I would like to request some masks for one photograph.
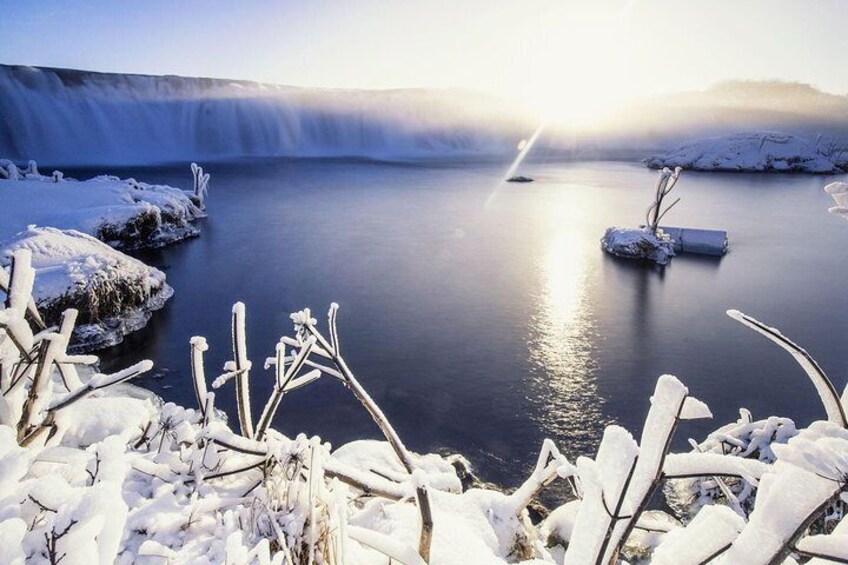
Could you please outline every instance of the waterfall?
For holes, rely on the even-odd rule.
[[[482,95],[439,90],[412,89],[373,91],[299,88],[215,79],[120,74],[0,65],[0,158],[32,159],[52,165],[146,164],[172,161],[224,159],[242,157],[360,157],[381,159],[434,158],[449,156],[484,156],[510,154],[526,128],[504,102]]]

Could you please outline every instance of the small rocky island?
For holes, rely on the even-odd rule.
[[[678,181],[683,168],[679,166],[672,170],[666,167],[660,171],[655,194],[655,200],[646,213],[646,224],[637,228],[608,227],[601,239],[602,250],[618,257],[645,260],[661,265],[666,265],[676,255],[686,253],[721,257],[727,252],[728,244],[726,231],[672,227],[663,227],[658,224],[669,210],[679,202],[679,198],[663,209],[663,201]]]

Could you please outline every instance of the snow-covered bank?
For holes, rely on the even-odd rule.
[[[214,381],[207,375],[203,357],[210,345],[201,337],[191,338],[191,372],[198,404],[194,409],[109,393],[114,387],[152,368],[146,361],[114,374],[79,378],[96,359],[66,353],[74,316],[66,314],[59,330],[34,333],[28,322],[38,317],[28,306],[34,277],[28,251],[15,252],[8,299],[0,313],[0,484],[0,563],[185,563],[367,565],[393,562],[408,565],[461,565],[638,563],[795,564],[808,557],[843,562],[848,556],[848,540],[843,523],[848,427],[844,403],[820,367],[801,349],[776,330],[733,310],[727,314],[782,346],[798,360],[821,397],[825,419],[800,431],[786,418],[753,419],[744,409],[739,421],[722,427],[688,453],[668,453],[672,437],[688,420],[711,417],[710,410],[677,379],[666,374],[658,379],[639,442],[620,426],[608,426],[595,457],[581,457],[572,465],[549,439],[544,441],[534,472],[510,494],[480,487],[464,490],[456,469],[462,459],[411,453],[390,424],[391,413],[378,408],[343,358],[336,304],[329,309],[326,324],[319,325],[308,309],[292,314],[294,334],[283,336],[265,365],[275,385],[258,418],[250,401],[251,374],[259,370],[247,356],[246,309],[241,303],[232,308],[233,358]],[[285,395],[300,394],[316,379],[338,380],[370,414],[387,441],[357,441],[334,449],[316,437],[285,437],[270,426]],[[542,488],[569,489],[573,498],[537,525],[530,522],[527,506]],[[215,408],[216,396],[234,388],[238,410],[231,423]],[[646,509],[663,484],[678,517]]]
[[[76,230],[95,237],[117,248],[132,249],[163,246],[199,234],[192,222],[205,215],[202,209],[202,198],[190,192],[164,185],[152,185],[131,179],[120,179],[114,176],[103,175],[84,181],[68,180],[60,171],[48,176],[40,174],[34,160],[25,168],[20,168],[10,161],[0,159],[0,208],[3,220],[0,224],[0,241],[11,237],[31,224]]]
[[[693,141],[662,154],[647,159],[646,163],[650,168],[677,167],[700,171],[753,172],[795,172],[828,174],[848,172],[848,148],[831,142],[822,142],[774,132],[754,132],[715,137]]]
[[[6,159],[0,161],[0,264],[8,264],[15,249],[30,249],[38,275],[34,297],[48,324],[58,324],[62,311],[71,307],[79,312],[79,324],[73,335],[73,347],[78,350],[99,349],[120,343],[125,335],[143,328],[154,311],[162,307],[174,292],[165,282],[165,274],[116,250],[163,246],[199,234],[191,222],[203,216],[209,177],[200,166],[193,164],[194,189],[190,192],[167,186],[146,184],[132,179],[123,180],[112,176],[99,176],[87,181],[68,180],[59,170],[48,176],[40,174],[34,160],[23,168]]]
[[[14,253],[20,249],[30,250],[36,275],[33,298],[47,325],[59,325],[64,310],[72,308],[80,312],[72,341],[75,350],[99,349],[120,343],[125,335],[145,326],[153,311],[160,309],[173,294],[173,289],[166,284],[164,273],[118,251],[92,237],[77,231],[32,226],[0,245],[0,266],[8,266]]]

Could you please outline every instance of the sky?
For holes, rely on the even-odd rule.
[[[613,106],[627,99],[653,93],[706,88],[719,81],[733,79],[777,79],[807,82],[829,92],[848,94],[848,0],[512,0],[147,0],[134,2],[97,0],[0,0],[0,62],[108,71],[234,78],[295,85],[345,88],[454,87],[482,90],[521,100],[538,107],[590,109]]]

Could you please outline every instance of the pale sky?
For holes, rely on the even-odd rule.
[[[645,93],[703,88],[724,79],[780,79],[807,82],[831,92],[848,94],[848,0],[714,0],[694,2],[679,0],[248,0],[40,1],[0,0],[0,62],[89,69],[93,70],[233,78],[306,86],[370,88],[414,87],[465,87],[530,100],[537,105],[562,106],[563,99],[600,107]]]

